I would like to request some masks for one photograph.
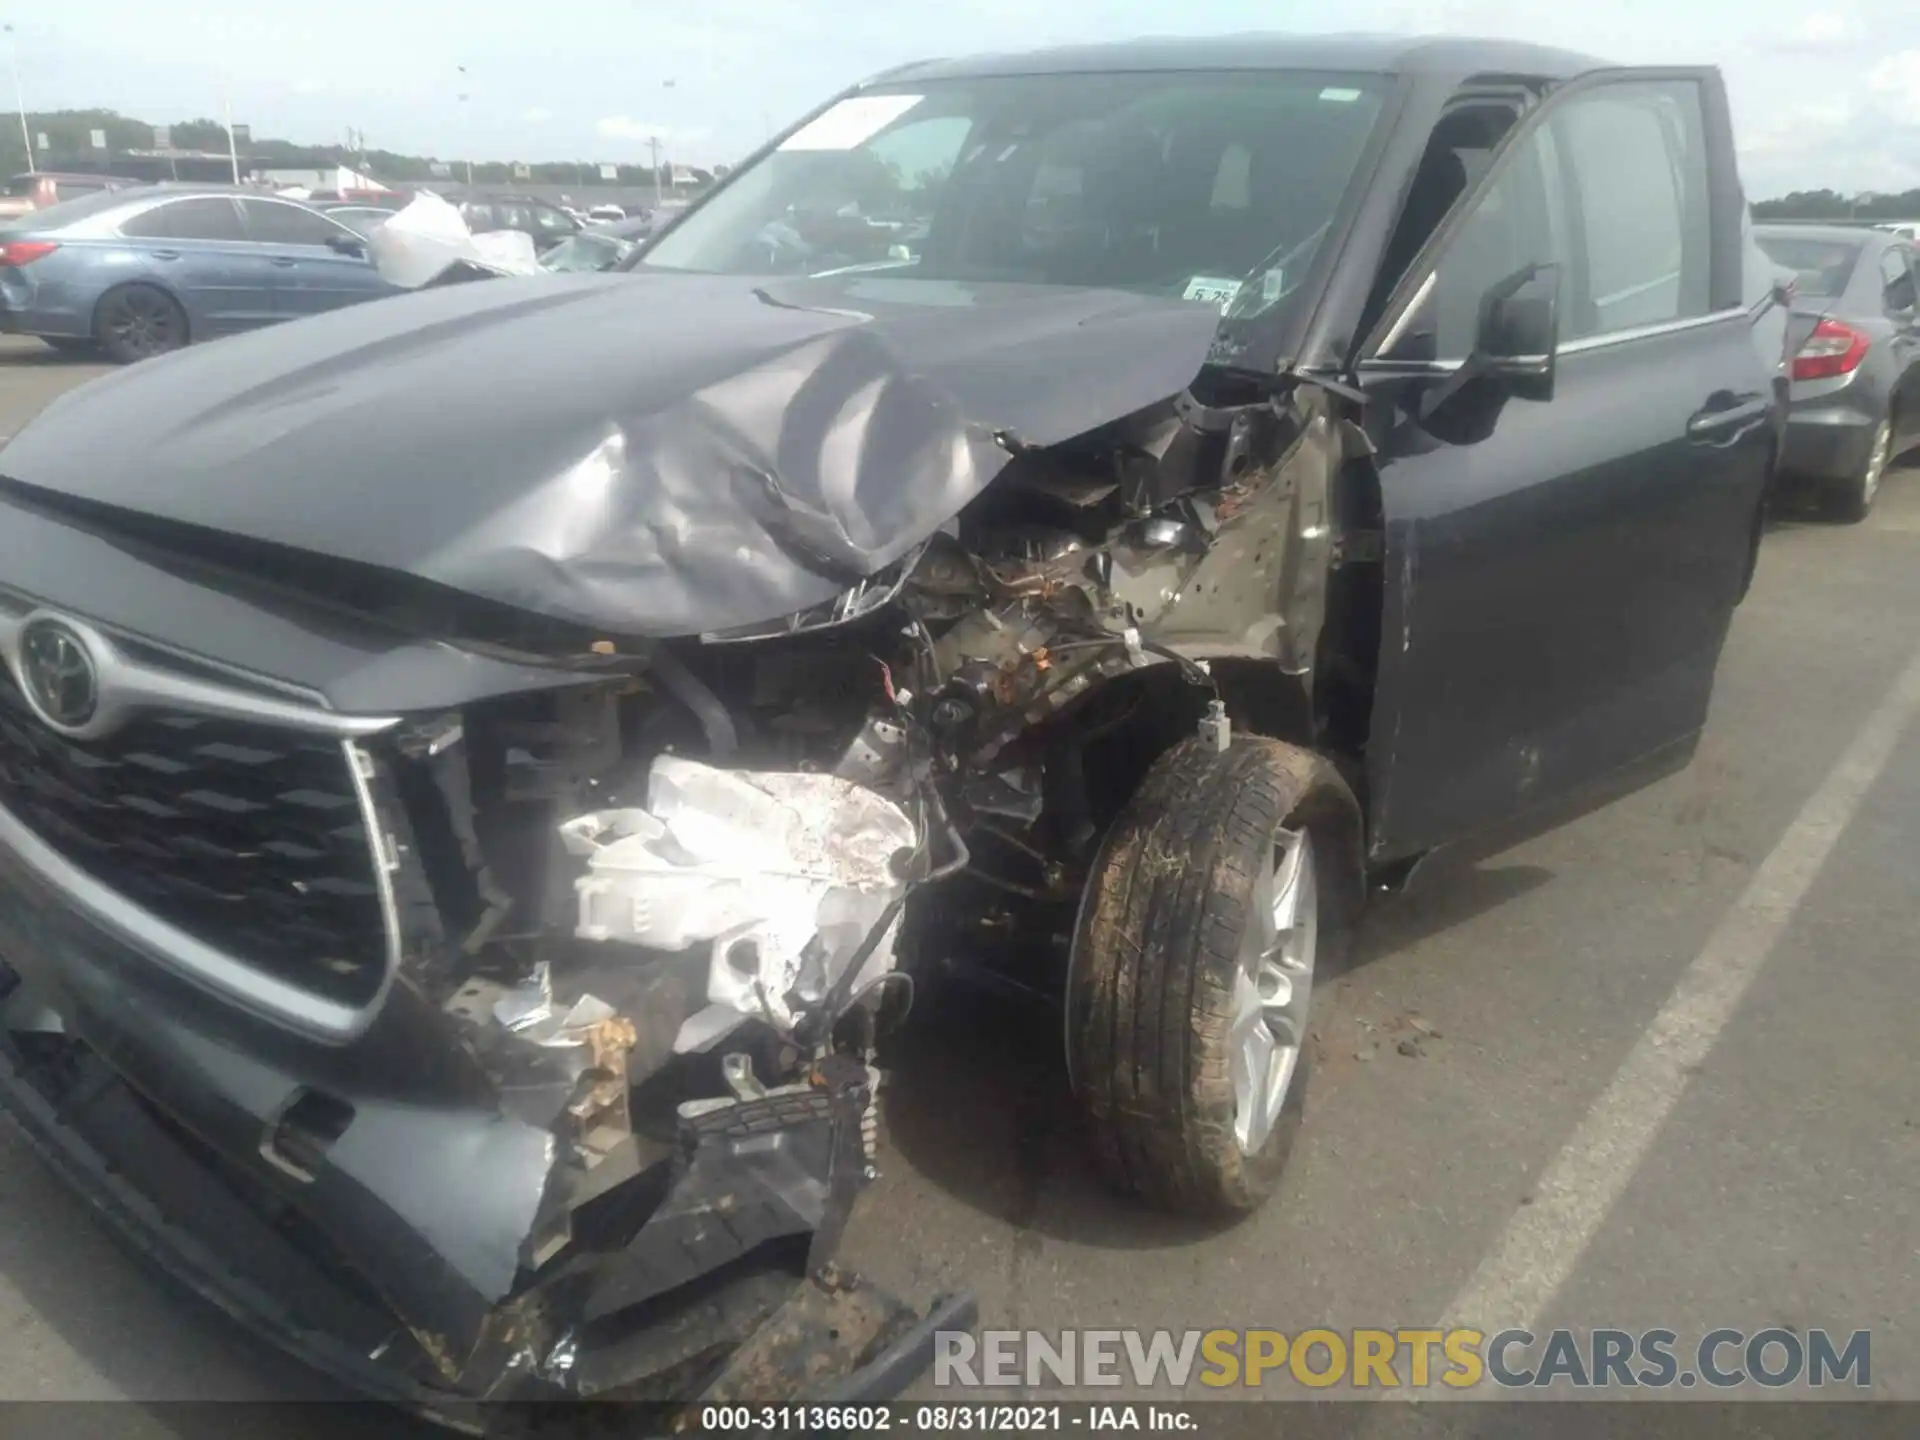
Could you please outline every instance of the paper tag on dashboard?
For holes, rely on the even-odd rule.
[[[1224,312],[1241,289],[1241,282],[1235,279],[1205,276],[1196,276],[1190,279],[1183,293],[1185,299],[1216,304]]]

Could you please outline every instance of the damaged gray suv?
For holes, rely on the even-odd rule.
[[[1314,981],[1340,959],[1365,893],[1437,846],[1685,758],[1704,717],[1721,642],[1751,572],[1782,413],[1785,316],[1749,246],[1722,85],[1712,70],[1611,70],[1579,57],[1498,43],[1234,37],[914,65],[858,86],[771,144],[615,273],[454,284],[140,364],[60,399],[0,453],[0,1097],[45,1154],[148,1253],[308,1361],[366,1390],[445,1415],[468,1399],[581,1395],[719,1399],[888,1394],[972,1311],[965,1294],[913,1308],[832,1265],[833,1250],[881,1154],[879,1041],[933,978],[973,971],[1056,996],[1091,1146],[1115,1185],[1183,1213],[1241,1214],[1272,1194],[1300,1119]]]

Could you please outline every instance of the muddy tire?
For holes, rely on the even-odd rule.
[[[1069,1070],[1099,1166],[1114,1186],[1169,1212],[1216,1218],[1255,1210],[1276,1188],[1300,1123],[1312,1047],[1305,1016],[1315,972],[1323,979],[1343,963],[1360,907],[1362,861],[1359,808],[1333,766],[1309,752],[1272,740],[1240,737],[1222,754],[1197,737],[1179,744],[1156,763],[1103,843],[1081,905],[1067,987],[1066,1023]],[[1257,1025],[1266,1025],[1273,1068],[1258,1072]],[[1287,958],[1287,947],[1305,935],[1306,955]]]

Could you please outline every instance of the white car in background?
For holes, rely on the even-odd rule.
[[[618,204],[602,203],[591,207],[587,213],[587,220],[594,222],[606,223],[622,221],[628,218],[626,209]]]

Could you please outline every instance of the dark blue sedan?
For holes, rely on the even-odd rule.
[[[211,338],[395,293],[369,261],[363,236],[307,206],[246,191],[177,186],[156,186],[87,196],[28,214],[0,233],[0,331],[41,336],[57,349],[102,351],[114,361],[131,362]]]

